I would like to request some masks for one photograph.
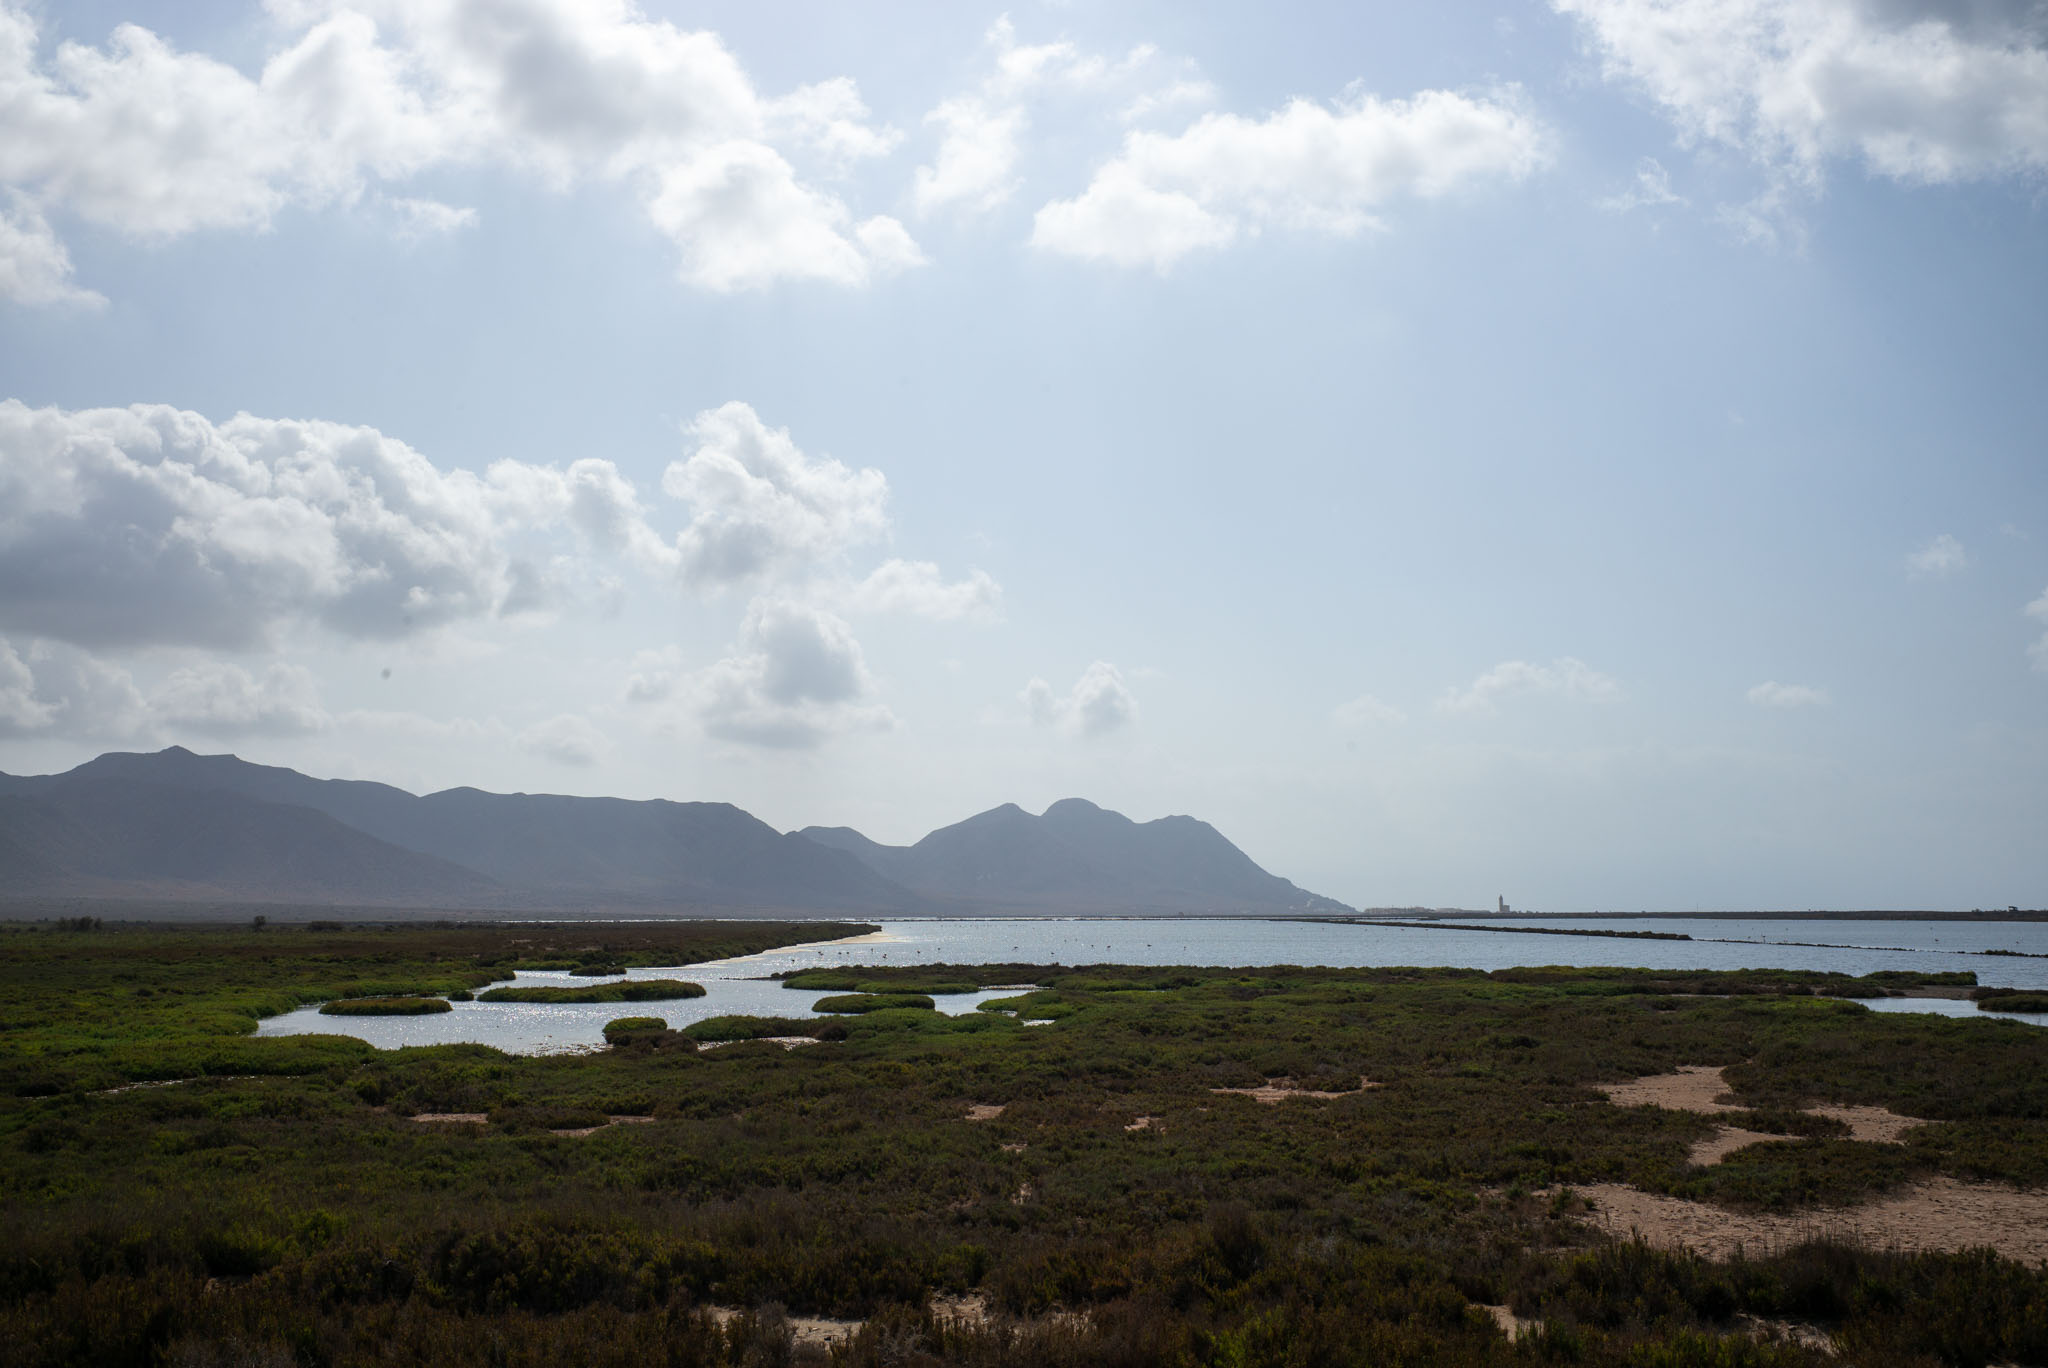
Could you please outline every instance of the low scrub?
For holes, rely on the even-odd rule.
[[[667,1001],[704,997],[707,991],[703,986],[690,981],[658,980],[626,980],[603,984],[556,986],[523,986],[492,989],[480,994],[479,1000],[485,1002],[562,1003],[592,1003]]]
[[[2032,1013],[2048,1013],[2048,992],[1980,990],[1974,996],[1978,1010]]]
[[[319,1010],[321,1014],[343,1016],[377,1016],[424,1015],[449,1012],[452,1008],[450,1002],[440,998],[411,996],[340,999],[324,1003]]]
[[[935,1009],[935,1003],[930,996],[919,993],[898,992],[894,993],[850,993],[822,998],[813,1004],[813,1011],[836,1014],[859,1014],[896,1009]]]

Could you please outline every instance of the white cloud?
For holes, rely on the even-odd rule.
[[[1599,207],[1610,212],[1630,212],[1638,209],[1685,205],[1687,201],[1672,190],[1667,169],[1656,158],[1644,158],[1639,162],[1635,180],[1630,187],[1616,195],[1599,202]]]
[[[432,199],[397,197],[387,201],[397,221],[396,234],[403,239],[414,241],[450,235],[477,226],[480,217],[474,208],[453,206]]]
[[[1435,198],[1479,183],[1523,178],[1545,162],[1545,134],[1512,94],[1480,99],[1437,89],[1390,102],[1353,90],[1332,107],[1299,98],[1261,121],[1230,114],[1209,114],[1178,135],[1134,131],[1078,198],[1049,202],[1036,215],[1032,244],[1064,255],[1165,271],[1189,252],[1222,246],[1272,228],[1350,236],[1377,225],[1373,211],[1395,198]]]
[[[888,559],[855,586],[848,597],[850,606],[861,611],[903,613],[939,621],[963,620],[989,622],[1001,616],[1001,588],[985,571],[973,570],[966,579],[948,583],[934,562]]]
[[[878,540],[886,534],[887,481],[877,469],[852,470],[835,459],[806,457],[784,429],[768,427],[748,404],[735,402],[699,415],[687,430],[697,447],[687,459],[669,465],[662,482],[666,493],[689,504],[693,517],[676,541],[683,575],[691,583],[718,586],[768,579],[832,560],[857,545]]]
[[[2041,596],[2030,603],[2023,611],[2026,615],[2034,618],[2044,626],[2044,635],[2029,648],[2029,656],[2035,669],[2048,673],[2048,590],[2044,590]]]
[[[148,698],[154,720],[170,728],[216,735],[291,735],[325,730],[333,721],[320,705],[317,686],[311,673],[302,667],[279,663],[270,665],[259,676],[231,662],[209,661],[177,669]]]
[[[1339,726],[1348,729],[1361,729],[1377,725],[1401,724],[1407,720],[1402,711],[1366,693],[1345,702],[1333,710],[1333,718]]]
[[[0,626],[91,646],[174,644],[245,646],[262,642],[285,620],[312,619],[348,637],[391,638],[501,609],[520,581],[509,533],[517,528],[517,501],[490,478],[439,469],[413,449],[372,429],[239,416],[220,424],[163,405],[67,412],[0,400]],[[508,485],[535,468],[505,463]]]
[[[1746,699],[1754,706],[1776,709],[1789,709],[1828,705],[1832,700],[1825,690],[1810,686],[1766,681],[1747,690]]]
[[[1053,93],[1108,95],[1138,87],[1125,103],[1121,117],[1131,122],[1159,111],[1212,98],[1214,89],[1182,64],[1178,75],[1156,75],[1164,61],[1153,47],[1141,44],[1116,63],[1084,52],[1067,40],[1037,45],[1019,44],[1011,21],[1004,16],[990,28],[985,41],[992,54],[989,71],[973,90],[941,101],[924,120],[941,134],[933,161],[916,169],[912,200],[920,216],[947,209],[983,214],[1008,201],[1019,185],[1018,169],[1034,103]]]
[[[670,698],[684,673],[682,651],[672,646],[658,650],[640,651],[634,656],[622,690],[624,701],[640,704],[657,703]]]
[[[1585,702],[1606,703],[1617,701],[1624,695],[1617,681],[1568,656],[1545,665],[1516,660],[1504,662],[1479,675],[1469,686],[1448,688],[1435,704],[1438,711],[1448,713],[1492,713],[1503,698],[1529,693],[1546,694]]]
[[[890,729],[895,719],[886,707],[872,701],[874,686],[859,646],[846,622],[828,612],[784,599],[756,599],[750,606],[736,653],[694,676],[683,685],[705,732],[719,739],[775,749],[810,749],[839,734]]]
[[[1960,5],[1947,0],[1551,0],[1556,9],[1579,20],[1603,61],[1606,75],[1642,89],[1671,118],[1688,141],[1724,144],[1813,181],[1829,159],[1857,157],[1875,174],[1911,182],[1945,182],[2048,169],[2048,15],[2023,0]]]
[[[561,714],[526,728],[515,736],[514,744],[524,750],[564,765],[587,766],[595,763],[609,753],[612,747],[609,738],[586,718],[576,714]]]
[[[1045,680],[1034,677],[1019,694],[1032,722],[1082,737],[1101,737],[1127,728],[1137,721],[1137,703],[1118,668],[1099,659],[1089,665],[1065,696],[1059,696]]]
[[[1935,537],[1925,547],[1907,556],[1906,563],[1909,575],[1915,578],[1935,578],[1944,577],[1966,567],[1968,563],[1964,548],[1954,536],[1944,533]]]
[[[105,742],[157,737],[166,732],[214,736],[293,735],[326,730],[334,721],[321,706],[314,677],[304,667],[278,662],[255,672],[225,660],[201,660],[175,667],[146,695],[125,668],[60,641],[32,640],[22,649],[0,638],[0,736],[54,736]]]
[[[796,162],[814,160],[826,174],[890,149],[898,135],[871,125],[853,82],[840,78],[765,97],[718,37],[645,17],[627,0],[275,0],[270,8],[282,40],[254,78],[206,55],[180,51],[150,30],[124,24],[102,49],[68,41],[44,59],[34,21],[17,3],[0,2],[0,183],[124,233],[155,240],[207,229],[264,229],[287,207],[347,205],[434,168],[496,167],[529,174],[558,189],[589,181],[625,186],[677,248],[682,280],[721,292],[798,279],[857,285],[920,260],[899,223],[875,219],[857,227],[843,200],[804,177]],[[464,227],[468,211],[395,195],[401,233]]]
[[[0,299],[31,306],[67,305],[94,308],[106,306],[106,297],[73,284],[73,267],[65,246],[58,240],[38,206],[17,192],[9,197],[7,208],[0,209]]]

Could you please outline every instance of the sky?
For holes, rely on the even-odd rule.
[[[54,773],[102,752],[173,745],[428,792],[445,786],[734,802],[782,829],[826,823],[897,843],[994,805],[1082,796],[1140,819],[1190,812],[1302,886],[1353,904],[1598,909],[2048,906],[2048,10],[2033,0],[1561,0],[1461,5],[1144,3],[626,3],[622,0],[0,0],[0,770]]]

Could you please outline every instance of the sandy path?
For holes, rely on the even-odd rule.
[[[1717,1097],[1731,1092],[1720,1066],[1685,1066],[1670,1074],[1643,1077],[1626,1083],[1605,1085],[1600,1088],[1614,1105],[1624,1107],[1650,1105],[1664,1109],[1712,1113],[1745,1110],[1737,1105],[1717,1101]]]
[[[1688,1162],[1695,1166],[1708,1166],[1718,1163],[1732,1153],[1753,1144],[1775,1141],[1787,1141],[1795,1137],[1767,1134],[1729,1126],[1720,1126],[1710,1135],[1694,1144],[1688,1154]]]
[[[1262,1086],[1250,1088],[1211,1088],[1211,1093],[1245,1096],[1267,1105],[1277,1105],[1288,1098],[1307,1098],[1330,1099],[1357,1095],[1366,1090],[1382,1086],[1361,1075],[1358,1089],[1343,1091],[1322,1091],[1303,1088],[1292,1079],[1285,1077],[1271,1078]]]
[[[1639,1234],[1650,1244],[1664,1248],[1688,1248],[1712,1258],[1728,1258],[1741,1248],[1755,1255],[1819,1237],[1853,1240],[1875,1248],[1909,1251],[1952,1251],[1987,1245],[2004,1256],[2030,1265],[2048,1259],[2048,1191],[2021,1190],[1998,1184],[1968,1184],[1940,1176],[1862,1205],[1783,1215],[1741,1213],[1610,1183],[1573,1189],[1595,1204],[1589,1220],[1619,1239]]]

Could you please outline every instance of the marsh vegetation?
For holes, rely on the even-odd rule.
[[[1831,1360],[1900,1365],[2048,1362],[2048,1272],[1980,1249],[1889,1253],[1818,1239],[1714,1260],[1607,1236],[1579,1194],[1607,1183],[1734,1213],[1811,1213],[1936,1181],[2048,1186],[2048,1032],[2014,1022],[1873,1013],[1842,995],[1910,987],[1799,973],[1131,968],[1016,965],[857,971],[843,991],[928,994],[940,982],[1036,985],[980,1013],[892,1007],[831,1019],[721,1018],[675,1033],[627,1018],[615,1048],[584,1055],[514,1058],[477,1045],[377,1051],[347,1036],[252,1037],[256,1015],[324,999],[481,988],[516,966],[568,967],[610,927],[299,931],[0,930],[0,1355],[19,1364],[619,1364],[1353,1364],[1815,1365]],[[661,965],[739,953],[728,938],[817,940],[818,928],[672,927],[594,952]],[[1691,1066],[1722,1069],[1726,1114],[1614,1104],[1600,1088]],[[1882,1107],[1926,1122],[1887,1144],[1854,1140],[1814,1107]],[[1688,1161],[1694,1146],[1730,1121],[1772,1134],[1707,1166]],[[791,1319],[858,1322],[834,1347],[794,1344]],[[1279,1106],[1231,1093],[1277,1079],[1302,1092]]]

